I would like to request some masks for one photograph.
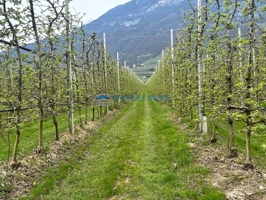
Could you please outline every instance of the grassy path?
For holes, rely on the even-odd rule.
[[[186,143],[188,141],[186,134],[180,132],[168,119],[169,110],[163,108],[157,102],[142,101],[134,102],[125,108],[115,117],[102,127],[98,133],[92,136],[86,148],[87,156],[77,164],[76,162],[62,179],[58,177],[57,186],[49,187],[49,179],[44,181],[36,188],[32,191],[31,196],[22,199],[44,199],[55,200],[62,199],[85,200],[90,199],[95,200],[100,199],[115,200],[122,199],[157,200],[188,199],[225,199],[223,194],[219,193],[216,189],[205,184],[203,178],[208,172],[207,170],[198,166],[193,163],[193,154]],[[38,187],[47,187],[45,194],[38,192]],[[56,173],[46,175],[49,176],[56,176]]]
[[[31,154],[38,146],[38,139],[39,125],[37,117],[35,120],[24,122],[23,127],[22,125],[21,136],[20,141],[18,149],[18,158],[22,158],[27,155]],[[53,122],[50,116],[47,116],[44,121],[43,128],[43,136],[44,148],[46,148],[51,142],[55,141],[55,132]],[[9,148],[8,139],[6,135],[4,137],[0,137],[0,165],[5,161],[8,159],[8,154]],[[66,123],[67,117],[67,113],[63,113],[65,114],[58,114],[57,119],[59,131],[59,135],[60,134],[68,129],[68,123]],[[15,142],[16,135],[15,132],[14,127],[13,127],[10,132],[10,157],[12,156],[13,150],[13,146]],[[77,125],[79,124],[79,118],[78,113],[76,110],[74,113],[74,124]],[[85,110],[82,110],[82,116],[83,122],[85,119]],[[91,113],[90,109],[89,108],[89,113]]]

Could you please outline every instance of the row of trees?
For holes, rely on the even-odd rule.
[[[71,115],[73,115],[73,107],[79,114],[80,125],[83,124],[81,113],[85,109],[85,124],[88,120],[88,107],[93,108],[93,113],[92,120],[94,120],[94,115],[95,107],[93,103],[96,94],[103,93],[107,93],[111,96],[118,94],[129,94],[137,92],[141,83],[128,69],[117,66],[117,61],[113,60],[106,52],[106,46],[102,38],[94,34],[88,35],[85,30],[80,18],[78,14],[73,15],[68,12],[68,1],[50,0],[41,1],[37,0],[29,0],[25,2],[20,0],[3,0],[0,4],[0,38],[1,58],[0,71],[0,134],[4,139],[10,133],[14,131],[16,138],[13,151],[12,162],[17,164],[17,157],[19,141],[20,137],[23,137],[23,125],[28,119],[39,120],[39,145],[37,151],[40,154],[43,150],[43,123],[45,117],[52,117],[55,129],[55,139],[59,141],[59,134],[57,118],[59,112],[64,112],[69,111],[69,117],[68,117],[70,132],[72,132],[71,121]],[[118,72],[119,74],[120,87],[118,87]]]
[[[244,167],[252,167],[250,147],[250,138],[252,131],[255,131],[259,124],[266,124],[265,112],[266,108],[266,81],[265,77],[266,55],[266,30],[263,24],[265,11],[265,1],[259,0],[248,0],[244,1],[234,0],[225,0],[207,1],[201,5],[201,1],[199,0],[197,9],[191,6],[192,10],[184,19],[185,27],[177,35],[177,40],[174,45],[174,50],[168,49],[159,66],[154,74],[148,84],[151,90],[156,94],[167,94],[171,95],[171,104],[178,112],[183,117],[189,117],[196,120],[202,133],[206,132],[206,126],[204,130],[205,119],[208,122],[212,136],[212,141],[216,141],[215,125],[217,120],[225,119],[229,125],[227,147],[229,156],[238,156],[234,142],[234,122],[239,121],[244,122],[246,129],[246,158],[244,163]],[[172,72],[174,75],[174,82],[172,79]],[[172,63],[174,66],[174,71],[172,71]]]

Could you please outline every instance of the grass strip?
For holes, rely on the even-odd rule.
[[[198,199],[225,199],[225,195],[217,190],[217,189],[206,184],[203,180],[205,176],[209,173],[205,168],[195,165],[193,152],[192,152],[187,144],[188,140],[187,134],[179,131],[167,118],[168,114],[171,110],[164,109],[156,102],[144,102],[144,107],[145,117],[139,129],[134,132],[134,138],[138,139],[132,141],[132,146],[129,160],[126,167],[123,172],[117,187],[117,191],[114,195],[114,199],[154,199]]]
[[[18,151],[18,155],[19,159],[23,157],[28,154],[32,153],[38,146],[38,142],[39,136],[38,138],[39,128],[39,123],[37,119],[36,121],[23,122],[23,128],[22,126],[20,141]],[[55,129],[53,123],[52,118],[48,117],[44,119],[43,128],[43,141],[45,145],[50,143],[55,140]],[[4,138],[0,138],[0,163],[7,160],[8,156],[8,139],[6,134]],[[66,123],[67,119],[67,113],[65,113],[57,116],[57,120],[60,134],[68,129],[68,123]],[[15,134],[15,130],[10,129],[10,156],[12,156],[13,151],[13,147],[15,140],[16,135]],[[79,119],[78,112],[74,112],[74,123],[75,125],[79,124]],[[82,116],[83,122],[85,119],[85,110],[83,110],[82,112]]]
[[[60,162],[56,168],[50,169],[45,174],[37,183],[29,196],[20,198],[21,200],[28,199],[80,199],[80,195],[87,195],[89,192],[93,197],[90,199],[95,199],[94,191],[97,184],[97,189],[101,189],[109,195],[109,191],[110,185],[115,179],[120,170],[119,165],[122,165],[117,159],[126,155],[124,154],[120,154],[120,149],[116,150],[113,145],[119,146],[120,140],[119,133],[117,134],[109,135],[112,128],[117,127],[120,125],[117,121],[130,121],[128,117],[124,117],[128,111],[129,107],[134,106],[132,104],[127,106],[116,116],[105,124],[97,133],[92,136],[86,145],[76,149],[68,160]],[[110,153],[117,157],[115,160],[107,160]],[[103,182],[100,187],[98,182]],[[79,158],[83,158],[82,162]],[[121,148],[125,148],[122,145]],[[89,174],[88,171],[92,171]],[[58,187],[59,183],[61,187]],[[84,152],[89,152],[85,154]],[[103,194],[99,196],[105,195]]]

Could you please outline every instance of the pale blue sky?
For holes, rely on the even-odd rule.
[[[70,11],[73,12],[82,13],[80,14],[86,13],[85,17],[84,15],[82,22],[87,23],[91,21],[96,19],[105,13],[109,10],[119,5],[124,4],[130,1],[131,0],[72,0],[72,2],[70,4]]]

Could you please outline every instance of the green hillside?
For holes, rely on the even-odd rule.
[[[146,61],[141,64],[143,65],[134,67],[133,68],[132,70],[141,78],[139,79],[143,80],[144,82],[148,82],[147,81],[150,77],[154,71],[158,64],[158,60],[161,60],[161,55],[159,55]]]

